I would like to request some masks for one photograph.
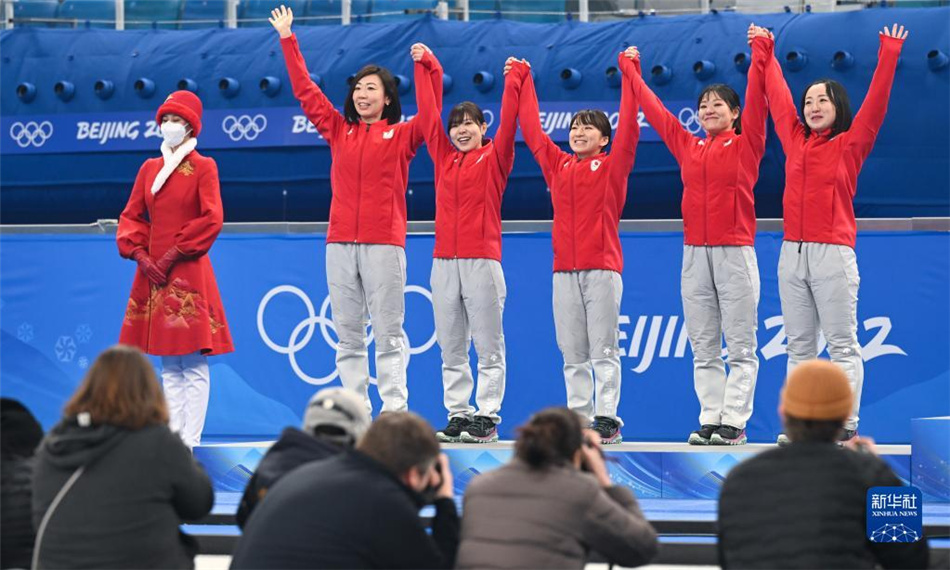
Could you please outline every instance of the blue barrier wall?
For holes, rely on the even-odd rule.
[[[320,385],[337,383],[332,346],[336,338],[330,321],[324,267],[325,239],[320,235],[222,234],[211,253],[237,352],[212,359],[212,391],[206,436],[257,441],[276,435],[284,425],[299,423],[304,404]],[[0,393],[23,400],[49,428],[94,357],[117,339],[135,266],[117,256],[113,236],[29,235],[0,235]],[[885,443],[910,443],[912,418],[950,415],[950,303],[945,290],[950,278],[950,234],[923,232],[861,232],[856,246],[861,278],[858,331],[866,364],[860,431]],[[691,354],[684,329],[679,291],[682,233],[622,234],[625,259],[621,328],[623,382],[620,408],[627,440],[682,441],[696,425],[699,408],[692,386]],[[556,345],[551,307],[551,250],[549,233],[506,234],[504,265],[508,290],[505,319],[509,377],[500,430],[505,438],[534,411],[565,402],[560,355]],[[435,339],[428,286],[433,237],[413,234],[407,242],[408,273],[406,330],[412,351],[408,371],[410,406],[434,424],[444,423],[439,352]],[[755,442],[773,441],[780,428],[776,409],[786,366],[785,341],[777,292],[776,266],[781,235],[762,232],[756,242],[762,284],[758,334],[761,369],[748,437]]]
[[[181,78],[194,78],[208,113],[201,149],[219,162],[227,220],[326,220],[329,206],[329,153],[314,134],[299,132],[299,108],[290,91],[276,35],[270,28],[179,31],[139,30],[132,31],[32,29],[1,32],[0,163],[3,173],[0,222],[82,222],[118,216],[140,163],[157,153],[158,140],[147,123],[152,112]],[[735,55],[748,51],[744,32],[750,21],[775,29],[779,58],[796,49],[808,57],[804,70],[785,72],[795,96],[812,80],[827,76],[844,83],[856,109],[864,98],[876,61],[878,29],[897,20],[910,28],[883,129],[859,180],[856,208],[859,217],[948,215],[950,201],[950,66],[931,71],[927,54],[950,54],[950,9],[873,9],[847,13],[752,15],[727,13],[676,17],[647,17],[612,23],[528,24],[497,20],[463,23],[425,19],[401,23],[297,28],[309,68],[321,77],[331,100],[342,105],[348,76],[371,60],[411,78],[410,44],[420,40],[433,47],[454,83],[444,99],[447,107],[466,98],[491,108],[501,99],[501,64],[509,54],[527,58],[533,63],[543,108],[553,120],[584,106],[616,107],[620,92],[604,78],[618,51],[633,43],[642,50],[645,68],[664,64],[674,72],[671,83],[653,88],[675,110],[690,106],[706,83],[726,82],[744,94],[746,76],[734,66]],[[676,162],[645,124],[624,218],[678,218],[681,186]],[[539,170],[524,145],[520,143],[503,210],[506,219],[549,219],[552,213]],[[771,132],[756,192],[758,217],[780,217],[784,158],[776,137]],[[423,149],[411,165],[408,204],[410,219],[433,219],[432,163]],[[474,73],[485,70],[495,74],[495,88],[481,94],[472,83]],[[558,74],[570,66],[582,72],[583,80],[576,89],[564,88]],[[278,77],[284,84],[275,97],[267,97],[257,86],[264,76]],[[54,84],[63,79],[75,84],[75,98],[64,103],[54,95]],[[218,81],[226,76],[239,80],[242,89],[230,100],[219,92]],[[693,76],[693,63],[703,59],[714,62],[717,71],[705,81]],[[133,83],[141,76],[155,81],[155,94],[146,100],[136,94]],[[102,78],[114,82],[114,95],[104,101],[94,94],[93,84]],[[854,65],[847,69],[831,68],[832,55],[842,50],[854,55]],[[28,104],[14,94],[21,81],[34,84],[38,95]],[[262,127],[260,136],[232,126],[244,114]],[[411,90],[402,97],[410,115],[415,96]]]

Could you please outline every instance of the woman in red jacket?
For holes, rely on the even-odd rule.
[[[857,296],[860,279],[855,255],[856,225],[853,203],[858,175],[883,122],[901,48],[907,32],[895,24],[893,30],[886,28],[880,33],[879,61],[863,104],[853,120],[847,93],[841,83],[828,79],[815,81],[804,90],[798,112],[777,61],[772,57],[766,67],[765,82],[770,111],[786,156],[786,184],[784,194],[784,237],[778,267],[779,288],[786,335],[789,373],[798,363],[817,357],[819,332],[824,333],[830,358],[844,369],[850,381],[854,397],[853,411],[846,422],[842,440],[852,439],[857,432],[859,408],[864,374],[861,348],[857,336]],[[780,433],[779,443],[787,443],[785,435]]]
[[[726,84],[713,84],[704,88],[697,101],[698,117],[705,133],[704,139],[690,134],[636,73],[633,86],[647,120],[664,141],[680,166],[683,185],[682,211],[684,226],[684,245],[681,286],[685,321],[693,352],[694,385],[700,404],[700,429],[691,433],[688,442],[695,445],[720,444],[739,445],[747,443],[745,426],[752,413],[758,366],[756,332],[760,283],[754,244],[756,222],[753,191],[765,145],[767,112],[762,69],[772,47],[768,36],[753,39],[757,29],[750,25],[749,38],[753,51],[746,92],[744,120],[738,94]],[[729,374],[722,357],[723,335],[728,349]],[[634,47],[632,58],[640,57]]]
[[[448,413],[449,424],[436,434],[441,441],[479,443],[498,441],[497,427],[506,382],[506,360],[502,318],[507,287],[501,265],[501,201],[513,164],[518,101],[525,66],[511,69],[511,57],[505,69],[505,86],[498,130],[494,141],[484,137],[488,127],[481,109],[469,100],[456,105],[449,114],[448,135],[444,129],[431,80],[431,71],[440,65],[426,45],[415,44],[410,51],[415,64],[416,95],[419,110],[416,119],[421,125],[435,167],[436,187],[436,221],[434,257],[430,281],[437,337],[442,351],[444,400]],[[478,357],[477,409],[470,404],[474,383],[469,363],[469,347],[473,339]]]
[[[169,411],[169,425],[190,448],[198,445],[205,420],[210,390],[210,374],[206,356],[232,352],[233,346],[211,263],[207,254],[224,224],[217,168],[213,159],[201,155],[195,150],[201,127],[202,104],[196,95],[187,91],[177,91],[169,95],[156,114],[164,140],[161,146],[162,158],[148,159],[139,170],[130,198],[120,217],[116,240],[120,256],[135,260],[138,264],[120,336],[120,343],[136,346],[146,353],[162,357],[162,380]]]
[[[563,152],[543,131],[533,79],[527,70],[520,71],[524,82],[519,107],[519,120],[525,140],[540,166],[551,195],[554,212],[552,242],[554,254],[553,305],[557,342],[563,356],[568,407],[588,419],[605,444],[621,442],[622,419],[617,415],[621,381],[619,342],[619,314],[622,291],[623,259],[619,236],[619,223],[626,196],[629,175],[633,167],[639,134],[636,97],[632,85],[635,63],[620,53],[618,63],[624,77],[616,139],[609,155],[604,150],[611,140],[611,127],[607,114],[598,110],[582,110],[575,114],[570,123],[569,145],[574,154]],[[526,64],[514,61],[512,70]]]
[[[422,129],[414,121],[400,122],[402,114],[395,80],[389,71],[379,66],[366,65],[354,77],[341,115],[310,77],[296,38],[291,31],[293,12],[282,6],[272,12],[271,23],[278,33],[293,91],[304,112],[328,144],[332,153],[331,180],[332,196],[327,236],[326,271],[334,327],[339,338],[335,363],[343,385],[363,395],[367,405],[371,409],[368,393],[369,379],[365,312],[368,307],[376,344],[376,366],[382,411],[399,411],[408,409],[408,389],[406,381],[407,348],[403,337],[404,293],[406,278],[405,246],[407,219],[405,195],[410,161],[423,141]],[[432,69],[432,84],[441,102],[441,68]]]

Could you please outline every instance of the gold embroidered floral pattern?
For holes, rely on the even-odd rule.
[[[194,167],[190,161],[185,161],[180,164],[176,170],[176,172],[180,173],[185,176],[190,176],[194,174]]]
[[[213,334],[224,326],[210,314],[209,307],[206,299],[184,279],[176,278],[172,283],[164,287],[150,286],[150,300],[130,298],[127,308],[125,319],[130,324],[136,321],[141,321],[150,318],[159,319],[164,327],[174,329],[186,329],[200,324],[207,318]]]

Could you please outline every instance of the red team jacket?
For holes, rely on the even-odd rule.
[[[753,53],[742,116],[742,133],[737,135],[733,129],[705,139],[690,134],[647,86],[639,73],[633,75],[634,89],[647,120],[666,144],[680,166],[683,185],[682,209],[685,244],[695,246],[754,246],[756,226],[753,189],[758,178],[759,166],[765,149],[767,112],[764,88],[764,66],[771,53],[772,40],[756,37],[752,47]]]
[[[306,115],[330,146],[332,161],[330,178],[332,192],[327,243],[350,243],[385,244],[405,247],[407,220],[405,192],[407,187],[409,163],[424,140],[422,130],[414,120],[391,124],[384,120],[368,125],[362,122],[348,123],[310,78],[295,35],[280,40],[294,94]],[[431,81],[441,109],[442,81],[441,67],[434,66]]]
[[[637,102],[630,77],[636,73],[633,62],[621,54],[618,62],[623,76],[619,123],[612,141],[612,151],[579,161],[573,154],[562,151],[544,132],[541,125],[537,97],[530,73],[523,70],[524,80],[519,108],[519,120],[525,140],[540,166],[551,195],[554,212],[552,239],[555,272],[598,269],[622,272],[623,258],[619,236],[619,222],[626,197],[628,177],[634,165],[636,146],[639,139],[639,126],[637,120]]]
[[[120,216],[116,239],[120,255],[130,259],[137,249],[144,249],[155,260],[174,246],[187,257],[173,265],[167,277],[167,284],[161,287],[152,286],[141,271],[136,271],[119,341],[139,348],[148,354],[166,356],[182,355],[197,352],[213,355],[231,352],[233,347],[211,263],[207,254],[223,226],[223,209],[220,196],[218,174],[214,160],[193,150],[180,164],[157,193],[151,193],[150,186],[165,162],[161,157],[147,160],[140,169],[127,204]]]
[[[858,176],[864,162],[871,150],[886,113],[889,96],[903,40],[881,35],[878,62],[867,94],[849,130],[831,138],[814,132],[806,139],[804,128],[778,62],[772,57],[766,67],[766,90],[771,114],[786,157],[786,179],[783,203],[784,209],[784,239],[788,241],[827,243],[855,247],[856,225],[853,204]]]
[[[435,258],[485,258],[501,261],[501,204],[508,177],[513,167],[515,135],[519,93],[526,68],[521,65],[513,67],[506,77],[499,125],[494,142],[486,139],[482,148],[465,153],[460,152],[455,148],[446,132],[440,116],[431,70],[439,68],[438,60],[430,53],[426,53],[422,61],[415,65],[416,94],[419,110],[415,118],[424,134],[428,150],[435,165],[436,203]]]

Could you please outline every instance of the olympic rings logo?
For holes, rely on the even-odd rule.
[[[292,369],[299,379],[309,384],[320,386],[333,382],[339,375],[335,367],[330,373],[324,376],[312,376],[303,371],[297,361],[297,354],[311,342],[318,324],[322,340],[333,350],[337,350],[337,342],[330,336],[330,331],[336,334],[336,329],[331,319],[326,315],[330,305],[329,295],[324,299],[317,314],[311,300],[305,292],[295,286],[282,285],[273,288],[265,294],[259,305],[257,313],[257,327],[261,338],[268,347],[277,353],[287,355]],[[307,316],[297,324],[290,334],[286,345],[277,344],[267,334],[264,327],[264,313],[269,302],[276,296],[283,293],[289,293],[299,298],[306,306]],[[412,347],[404,328],[402,334],[408,351],[405,364],[408,366],[411,355],[424,353],[436,343],[435,331],[422,346]],[[404,288],[405,293],[414,293],[422,295],[431,303],[432,295],[427,289],[414,285],[409,285]],[[368,347],[374,340],[372,328],[363,343]],[[371,377],[370,382],[376,385],[376,379]]]
[[[694,109],[687,107],[680,110],[678,118],[684,128],[694,135],[698,134],[703,129],[697,113]]]
[[[483,116],[487,125],[490,127],[494,124],[495,117],[494,113],[489,109],[482,109]]]
[[[22,148],[26,148],[30,146],[40,147],[53,135],[53,125],[48,121],[44,121],[40,123],[30,121],[26,123],[16,122],[11,125],[9,133],[12,139]]]
[[[224,118],[222,122],[222,129],[229,137],[233,141],[237,142],[242,140],[253,141],[267,128],[267,119],[263,114],[258,114],[252,117],[248,115],[242,115],[238,117],[231,115]]]

